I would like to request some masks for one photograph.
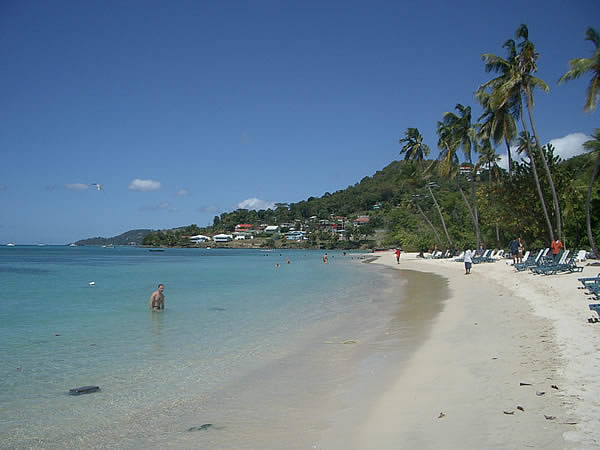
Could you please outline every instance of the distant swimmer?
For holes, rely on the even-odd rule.
[[[103,190],[103,189],[102,185],[101,185],[97,183],[92,183],[91,185],[96,187],[98,191],[99,190]]]
[[[290,264],[290,262],[289,258],[286,258],[286,264]]]
[[[323,263],[326,264],[328,263],[328,255],[326,252],[323,256]]]
[[[158,289],[154,292],[152,294],[150,298],[150,310],[164,310],[164,300],[165,298],[163,293],[164,289],[164,284],[158,284]]]

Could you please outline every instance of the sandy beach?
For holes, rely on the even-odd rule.
[[[413,270],[441,275],[448,280],[450,294],[418,350],[400,367],[393,368],[394,381],[364,414],[362,426],[356,428],[343,440],[358,449],[444,448],[597,448],[600,444],[597,432],[600,426],[600,323],[588,323],[587,319],[597,315],[588,309],[589,299],[578,287],[577,277],[598,275],[599,267],[585,266],[583,273],[542,276],[516,270],[504,260],[474,265],[471,275],[465,276],[463,264],[449,260],[418,259],[415,254],[403,254],[398,265],[392,252],[383,254],[374,262],[402,270]],[[324,439],[322,448],[341,448],[339,438],[329,436]]]

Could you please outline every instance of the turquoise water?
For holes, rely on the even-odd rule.
[[[274,251],[218,249],[169,249],[160,253],[138,248],[53,247],[19,246],[0,250],[0,447],[145,447],[144,442],[173,442],[173,433],[181,433],[212,418],[234,416],[240,421],[255,414],[241,412],[250,405],[259,412],[261,400],[251,395],[261,390],[261,380],[282,369],[286,358],[314,348],[315,343],[336,343],[351,337],[344,331],[350,323],[355,333],[365,333],[377,323],[371,323],[371,311],[389,279],[382,271],[357,262],[359,258],[331,251],[328,265],[321,263],[322,251]],[[166,311],[149,312],[148,300],[158,283],[165,283]],[[87,385],[99,385],[102,391],[84,396],[68,396],[69,389]],[[302,394],[300,385],[289,383],[273,404]],[[313,371],[309,362],[291,372],[307,380],[323,367],[322,360]],[[229,395],[245,396],[244,400],[223,399],[223,386],[228,386]],[[307,358],[313,362],[324,355]]]

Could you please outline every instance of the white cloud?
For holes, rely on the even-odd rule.
[[[583,147],[583,143],[592,138],[582,133],[572,133],[560,138],[552,139],[549,143],[555,147],[554,155],[559,156],[564,160],[571,158],[575,156],[586,152]],[[499,152],[500,160],[497,165],[506,170],[508,169],[508,163],[507,152],[504,151],[500,153]],[[511,149],[511,156],[514,162],[520,162],[527,157],[523,154],[519,155],[516,150],[517,146],[513,146]]]
[[[85,190],[89,188],[89,185],[81,183],[70,183],[72,184],[67,184],[65,185],[66,189],[73,190]]]
[[[181,190],[177,191],[176,195],[179,196],[184,196],[188,195],[189,191],[186,189],[179,189]]]
[[[274,208],[275,202],[269,202],[253,197],[254,198],[249,198],[243,201],[238,204],[238,208],[245,209],[253,210],[272,209]]]
[[[550,140],[550,142],[555,148],[555,155],[559,155],[563,159],[567,159],[586,152],[582,144],[592,138],[582,133],[573,133],[564,137]]]
[[[128,189],[140,192],[147,192],[157,190],[161,188],[160,182],[152,180],[134,179],[129,185]]]

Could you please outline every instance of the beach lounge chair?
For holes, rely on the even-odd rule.
[[[523,262],[514,264],[515,269],[518,271],[523,271],[527,269],[532,266],[538,265],[546,250],[542,249],[534,256],[529,252],[526,252],[527,258],[524,257]]]
[[[576,258],[577,262],[583,262],[586,258],[587,253],[586,250],[579,250]]]
[[[482,262],[486,262],[486,260],[488,257],[491,251],[492,250],[485,250],[480,256],[476,256],[472,258],[472,260],[473,264],[477,264]]]
[[[459,262],[464,262],[464,251],[462,251],[455,259],[454,257],[454,261]]]
[[[566,250],[560,252],[556,255],[552,261],[544,263],[541,265],[530,267],[530,271],[535,274],[541,274],[548,275],[546,274],[556,273],[557,268],[566,263],[566,260],[571,250]]]

